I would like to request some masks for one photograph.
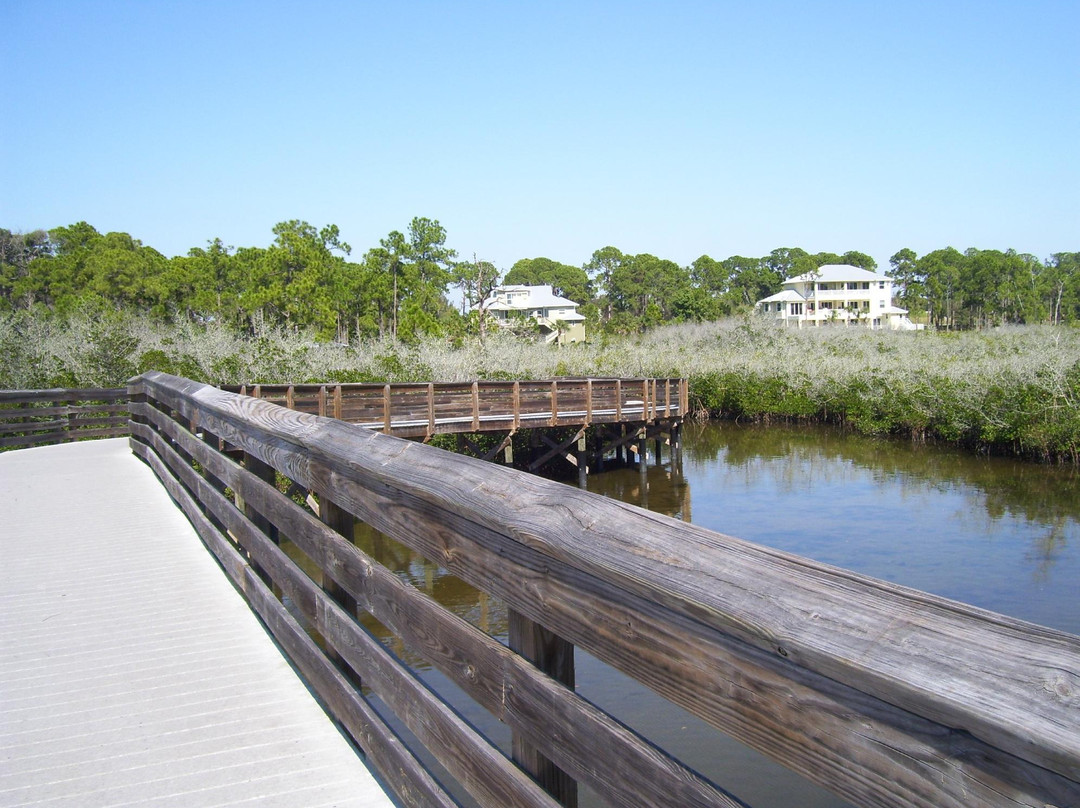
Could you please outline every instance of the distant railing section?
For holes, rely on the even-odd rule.
[[[741,803],[574,692],[575,644],[709,723],[860,806],[1080,806],[1080,638],[740,541],[525,473],[155,372],[132,382],[133,450],[147,461],[326,705],[405,805],[451,806],[453,788],[463,788],[481,807],[575,805],[578,782],[615,806],[734,806]],[[395,539],[510,607],[509,647],[447,610],[360,550],[352,541],[356,519]],[[507,756],[363,627],[359,615],[377,619],[399,645],[421,658],[511,729],[513,753]],[[447,790],[369,703],[369,692],[393,712],[457,784]],[[301,566],[279,546],[286,538],[307,557]]]
[[[330,417],[402,437],[419,437],[445,433],[515,430],[524,427],[571,426],[638,421],[685,416],[689,407],[688,380],[673,378],[615,379],[571,378],[536,381],[477,381],[458,383],[441,383],[249,385],[225,386],[221,389],[269,401],[295,411]]]
[[[128,393],[126,388],[91,389],[0,390],[0,450],[61,443],[84,439],[122,437],[130,434],[129,423]]]

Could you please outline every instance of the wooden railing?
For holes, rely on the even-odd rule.
[[[454,801],[369,704],[369,691],[389,707],[451,776],[482,806],[548,806],[573,802],[576,782],[587,784],[613,806],[732,806],[737,801],[573,692],[573,645],[579,646],[701,718],[860,806],[1077,806],[1080,800],[1080,638],[740,541],[541,478],[163,374],[150,373],[132,383],[133,450],[148,462],[322,699],[406,805],[451,805]],[[358,518],[510,606],[510,648],[448,612],[350,542]],[[513,730],[513,761],[459,717],[361,625],[365,612]],[[322,573],[308,576],[275,543],[287,535]],[[298,485],[315,509],[305,508],[280,491]],[[281,601],[299,611],[316,641]]]
[[[125,388],[102,389],[0,390],[0,449],[46,445],[85,439],[125,436],[129,434],[128,394]]]
[[[415,437],[449,432],[506,430],[534,426],[562,426],[641,421],[687,415],[689,401],[687,380],[675,378],[622,379],[569,378],[538,381],[478,381],[458,383],[427,383],[227,386],[223,389],[266,400],[293,410],[335,418],[403,437]]]

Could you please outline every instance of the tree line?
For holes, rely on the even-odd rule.
[[[631,334],[664,323],[711,321],[750,310],[756,301],[778,291],[784,280],[828,264],[848,264],[876,272],[876,261],[860,251],[810,253],[800,248],[779,248],[762,257],[733,256],[719,261],[704,254],[688,266],[648,254],[628,254],[610,246],[598,250],[580,267],[541,257],[520,259],[506,272],[481,259],[463,260],[446,243],[447,233],[437,220],[416,217],[403,232],[394,230],[356,259],[335,224],[320,229],[297,219],[276,224],[270,246],[234,248],[217,239],[170,259],[126,233],[101,233],[85,222],[23,234],[0,228],[0,310],[43,309],[63,317],[78,309],[97,306],[121,307],[166,321],[219,322],[251,334],[266,325],[313,333],[318,339],[340,341],[376,337],[408,341],[430,336],[461,337],[483,331],[483,320],[476,307],[500,284],[550,284],[556,293],[579,303],[591,333]],[[1044,260],[1014,251],[968,249],[964,253],[950,247],[919,256],[906,247],[892,256],[887,274],[896,280],[898,303],[937,328],[966,329],[1011,323],[1075,323],[1080,321],[1080,253],[1059,252]],[[447,298],[452,288],[460,289],[464,311],[454,308]]]

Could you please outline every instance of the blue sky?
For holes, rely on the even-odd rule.
[[[122,230],[172,256],[217,237],[234,246],[268,246],[274,223],[291,219],[339,226],[355,257],[418,215],[440,220],[462,257],[479,256],[507,269],[519,258],[543,256],[578,266],[607,244],[688,264],[701,254],[762,256],[777,247],[868,252],[884,270],[898,248],[1012,248],[1040,256],[1080,249],[1080,2],[719,2],[433,3],[0,1],[0,227],[23,231],[87,221],[102,231]]]

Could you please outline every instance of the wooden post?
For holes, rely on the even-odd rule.
[[[318,405],[318,415],[325,418],[327,414],[327,390],[325,385],[321,385],[319,390]]]
[[[64,402],[68,404],[65,423],[67,424],[63,430],[63,442],[75,441],[76,419],[77,408],[70,402]]]
[[[339,384],[334,387],[333,402],[333,417],[336,419],[341,420],[343,411],[342,404],[342,386]]]
[[[392,417],[391,408],[392,404],[391,393],[391,384],[385,384],[383,390],[384,424],[384,434],[392,434]]]
[[[673,466],[678,466],[681,474],[682,453],[681,440],[682,423],[681,418],[676,420],[672,423],[671,430],[671,450]]]
[[[434,383],[428,383],[427,388],[427,407],[428,427],[427,434],[429,438],[435,434],[435,406]]]
[[[509,647],[543,671],[572,690],[575,685],[574,648],[572,644],[510,608],[508,612]],[[522,737],[515,733],[512,738],[512,756],[514,761],[531,776],[562,805],[568,808],[577,808],[577,783],[538,751]]]
[[[520,406],[521,402],[520,389],[520,381],[516,380],[513,383],[513,397],[512,401],[513,407],[513,428],[515,432],[520,428]]]
[[[615,404],[616,420],[621,422],[622,418],[622,383],[620,378],[615,381]],[[621,451],[620,453],[620,460],[621,458]]]
[[[287,388],[286,395],[286,408],[290,410],[295,410],[295,395],[294,386],[290,384]]]
[[[551,418],[550,425],[555,427],[558,423],[558,392],[557,381],[552,380],[551,385]]]
[[[351,543],[354,541],[354,529],[355,519],[352,514],[341,508],[326,495],[319,493],[319,517],[324,523]],[[322,575],[322,588],[328,594],[352,615],[356,617],[357,609],[356,600],[334,580],[324,569]],[[331,659],[343,669],[350,680],[357,687],[361,686],[360,676],[348,666],[336,652],[329,652]]]
[[[583,489],[587,488],[588,460],[586,450],[586,443],[585,430],[583,428],[577,442],[575,456],[577,461],[578,477],[578,486]]]
[[[472,427],[474,432],[478,432],[480,428],[479,399],[479,390],[478,381],[473,381],[471,389],[472,417]]]
[[[586,426],[591,425],[593,404],[592,399],[592,378],[586,380]]]
[[[244,452],[244,465],[247,470],[271,486],[276,486],[276,473],[273,467],[264,462],[255,455]],[[259,513],[245,502],[244,507],[245,516],[273,541],[277,544],[278,538],[278,532],[276,526],[272,525],[268,519]]]
[[[319,517],[326,525],[342,536],[349,542],[353,543],[355,519],[352,514],[338,506],[327,494],[319,493]],[[329,576],[324,571],[323,576],[323,589],[352,613],[356,613],[356,601]]]

